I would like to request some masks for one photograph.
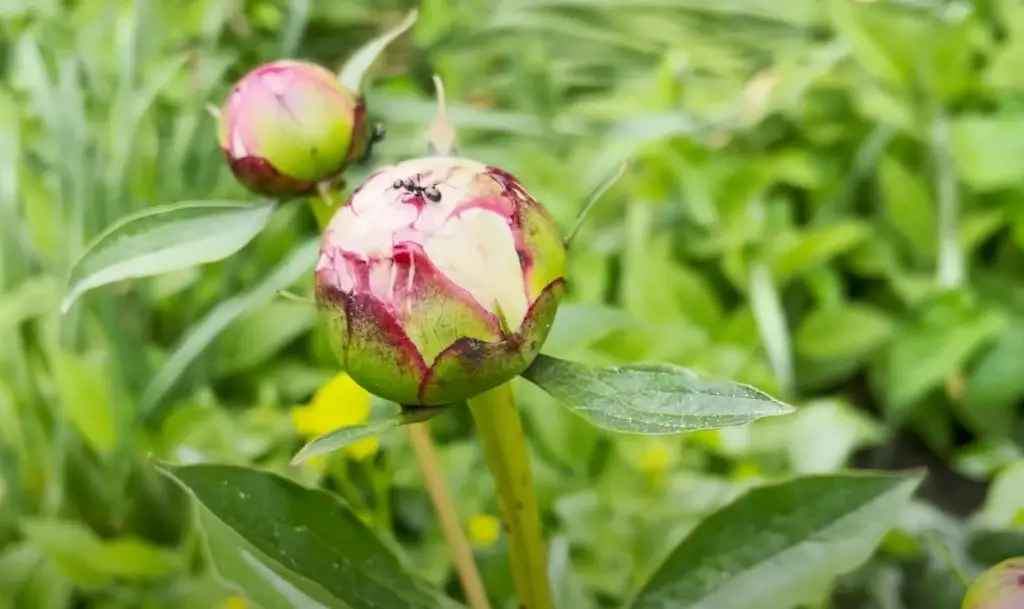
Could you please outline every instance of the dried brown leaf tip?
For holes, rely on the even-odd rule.
[[[457,156],[457,149],[455,143],[455,129],[447,111],[444,85],[439,76],[433,75],[433,81],[435,86],[437,105],[435,113],[426,133],[428,144],[428,152],[433,155],[444,156]]]

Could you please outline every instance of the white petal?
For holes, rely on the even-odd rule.
[[[488,311],[498,314],[498,306],[512,331],[518,331],[526,315],[528,308],[520,263],[511,229],[503,217],[487,209],[470,209],[448,221],[449,235],[426,237],[424,245],[428,257],[437,268],[454,283],[467,291]]]

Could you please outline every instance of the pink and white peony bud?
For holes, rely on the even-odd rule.
[[[334,216],[325,233],[316,275],[318,301],[330,320],[337,351],[348,374],[368,391],[404,405],[438,405],[461,401],[513,379],[531,364],[546,339],[563,291],[565,263],[564,244],[548,213],[511,174],[466,158],[438,156],[410,160],[375,172]]]
[[[1024,609],[1024,557],[1019,557],[1006,560],[998,564],[981,575],[970,586],[962,604],[962,609]]]
[[[364,105],[361,99],[346,89],[332,72],[318,65],[302,61],[282,60],[258,66],[247,74],[235,85],[220,111],[218,134],[220,146],[233,172],[242,184],[257,194],[276,197],[304,196],[315,192],[319,183],[335,179],[348,163],[361,153],[366,142]]]

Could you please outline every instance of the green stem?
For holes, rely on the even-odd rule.
[[[510,385],[506,383],[467,401],[482,442],[484,453],[496,485],[501,517],[507,537],[514,583],[520,609],[553,609],[552,596],[547,574],[547,561],[538,505],[533,488],[525,437]]]
[[[333,201],[328,199],[331,195],[326,189],[322,189],[320,196],[309,197],[309,204],[320,228],[325,229],[329,223],[334,213],[337,209]]]

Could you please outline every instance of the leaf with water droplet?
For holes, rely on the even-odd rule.
[[[869,558],[923,479],[920,474],[857,474],[811,476],[753,489],[701,522],[669,555],[638,594],[630,609],[659,609],[665,607],[685,607],[689,609],[789,609],[818,602],[837,576],[850,572]]]
[[[352,609],[379,609],[383,607],[407,607],[411,609],[450,609],[459,606],[413,576],[408,567],[337,497],[323,490],[308,488],[277,474],[234,465],[201,464],[185,466],[164,466],[162,470],[181,484],[200,504],[202,524],[213,556],[221,568],[229,564],[233,569],[221,574],[229,579],[244,572],[246,577],[232,582],[247,592],[254,573],[260,576],[261,600],[285,598],[272,606],[276,609],[289,599],[312,599],[324,607]]]

